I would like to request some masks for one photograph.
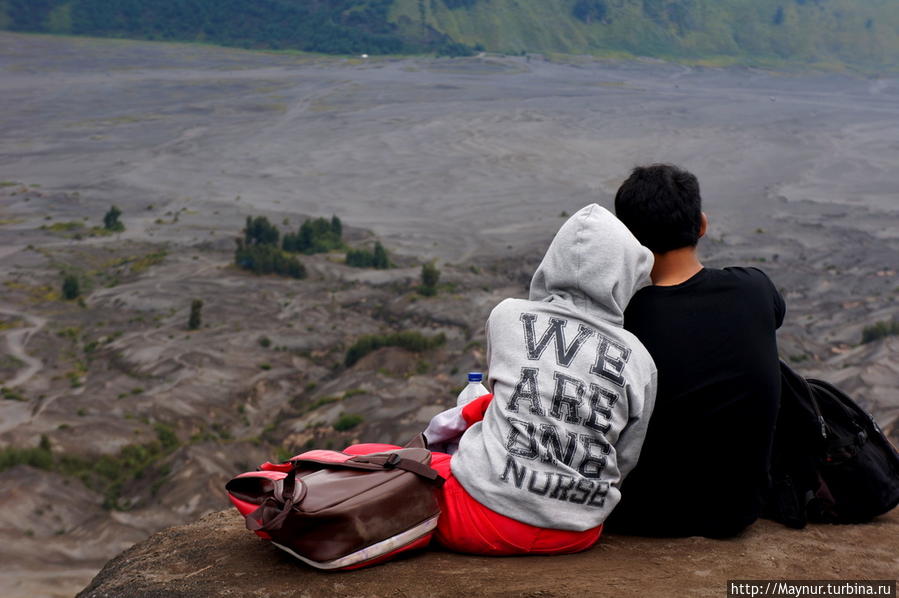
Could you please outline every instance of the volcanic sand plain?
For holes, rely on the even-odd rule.
[[[0,403],[0,447],[36,447],[44,435],[53,453],[124,465],[130,447],[156,447],[160,454],[139,474],[85,484],[70,470],[43,471],[22,464],[0,473],[1,595],[73,595],[110,557],[154,531],[224,507],[223,481],[281,451],[361,440],[402,441],[450,402],[465,370],[483,368],[483,321],[503,296],[524,296],[529,275],[565,216],[592,201],[611,208],[614,191],[634,165],[659,161],[680,164],[699,176],[711,228],[701,247],[707,265],[751,264],[764,269],[787,298],[788,316],[779,338],[782,355],[804,373],[833,381],[858,398],[896,439],[899,410],[899,337],[861,344],[864,327],[896,318],[899,289],[899,80],[839,74],[707,68],[650,61],[604,61],[581,57],[345,58],[242,51],[208,46],[0,34],[0,380],[7,391]],[[286,232],[308,217],[341,217],[350,246],[382,240],[398,266],[385,272],[347,268],[340,253],[303,258],[311,276],[303,281],[253,276],[231,266],[235,240],[249,215],[264,215]],[[446,344],[423,355],[388,347],[344,368],[343,352],[359,335],[404,329],[446,335]],[[419,265],[432,259],[441,267],[443,287],[435,299],[415,294]],[[82,305],[60,298],[61,272],[76,272],[84,282]],[[102,229],[102,216],[113,204],[123,211],[124,232],[110,234]],[[192,298],[204,299],[204,327],[184,330]],[[337,424],[348,412],[363,418],[355,427]]]

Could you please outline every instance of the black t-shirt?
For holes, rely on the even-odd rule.
[[[780,374],[775,332],[783,320],[786,304],[767,276],[756,268],[736,268],[704,269],[678,286],[649,286],[636,293],[625,312],[625,326],[643,342],[655,361],[658,371],[658,389],[656,402],[639,462],[622,486],[622,500],[608,521],[612,530],[653,535],[688,535],[731,536],[757,519],[767,486],[772,437],[780,399]]]

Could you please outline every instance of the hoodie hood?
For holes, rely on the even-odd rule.
[[[642,246],[622,222],[606,209],[596,204],[591,204],[576,212],[558,231],[531,281],[529,299],[533,301],[569,301],[578,310],[618,325],[622,325],[624,311],[632,296],[641,288],[650,284],[650,274],[654,259],[650,250]]]

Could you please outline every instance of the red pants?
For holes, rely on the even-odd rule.
[[[451,455],[433,452],[431,466],[447,480],[437,496],[441,511],[435,538],[448,549],[464,553],[490,555],[541,554],[557,554],[578,552],[591,547],[600,537],[602,525],[582,532],[541,528],[520,522],[495,512],[481,504],[471,497],[452,474],[450,467]],[[400,448],[393,445],[371,443],[349,446],[344,452],[357,455],[367,454]]]

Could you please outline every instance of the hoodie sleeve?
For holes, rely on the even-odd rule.
[[[475,423],[483,420],[486,411],[493,399],[493,394],[486,394],[464,405],[460,405],[440,413],[432,418],[424,433],[428,448],[435,451],[448,452],[446,445],[453,442],[457,443],[464,432]]]
[[[629,421],[620,434],[616,448],[618,458],[617,463],[621,478],[619,484],[623,481],[637,463],[639,458],[654,405],[657,386],[657,374],[654,367],[650,379],[641,391],[635,392],[633,388],[628,385]]]

